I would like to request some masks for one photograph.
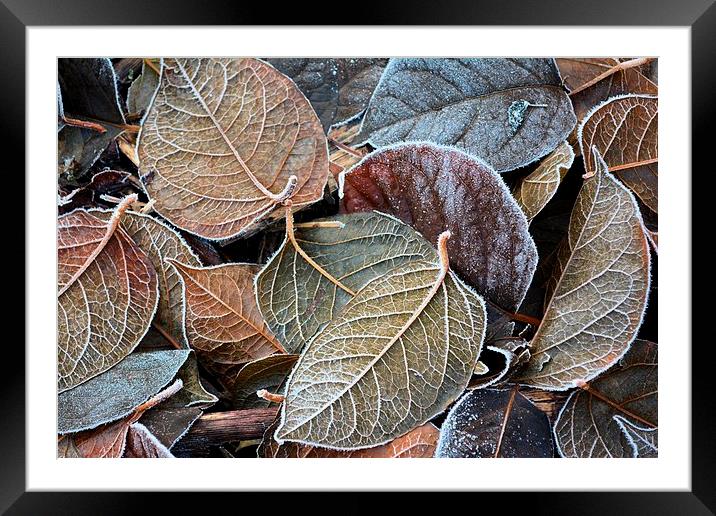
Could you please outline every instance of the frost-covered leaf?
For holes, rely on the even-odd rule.
[[[176,261],[170,260],[183,280],[186,309],[185,317],[186,333],[191,346],[206,369],[214,373],[226,387],[230,388],[238,372],[245,363],[279,352],[284,352],[283,346],[271,332],[263,320],[256,304],[253,280],[260,267],[255,264],[230,264],[206,268],[194,267]]]
[[[147,331],[158,305],[158,278],[152,263],[143,251],[117,226],[128,204],[124,203],[115,212],[110,221],[106,222],[85,211],[79,210],[58,218],[57,238],[58,262],[58,387],[61,392],[80,384],[114,366],[134,349]]]
[[[153,97],[157,90],[159,83],[159,75],[152,67],[147,65],[143,60],[141,75],[134,80],[127,91],[127,112],[133,114],[144,114],[150,105]]]
[[[155,210],[175,225],[197,235],[214,240],[222,240],[245,235],[257,229],[257,225],[279,207],[282,200],[292,195],[293,205],[298,208],[321,199],[328,174],[327,144],[320,122],[306,99],[291,80],[267,64],[255,59],[166,59],[162,61],[162,75],[158,91],[144,121],[138,146],[140,176],[150,197],[155,201]]]
[[[555,194],[564,176],[572,165],[574,158],[574,152],[570,144],[564,141],[550,155],[543,159],[537,169],[522,180],[515,192],[515,199],[525,213],[529,222],[538,214]]]
[[[158,274],[160,298],[153,324],[180,346],[189,348],[184,328],[184,304],[183,289],[180,276],[167,259],[175,260],[190,266],[201,266],[199,259],[177,231],[153,217],[136,212],[127,212],[121,221],[121,227],[149,258]],[[111,212],[101,211],[90,211],[90,213],[104,220],[108,220]]]
[[[89,429],[125,417],[158,392],[171,381],[189,354],[189,350],[170,350],[164,351],[134,353],[130,355],[109,370],[70,390],[60,393],[58,397],[58,433],[62,434]]]
[[[126,445],[123,456],[127,458],[173,458],[172,454],[167,447],[158,440],[145,426],[140,423],[134,423],[129,428],[126,440]]]
[[[338,281],[342,287],[320,272],[299,253],[296,247],[289,239],[285,239],[281,247],[257,276],[256,283],[258,305],[268,325],[289,352],[299,352],[312,336],[337,315],[354,294],[370,281],[397,266],[417,259],[436,260],[437,254],[434,247],[408,226],[391,217],[376,213],[363,213],[322,219],[317,222],[337,222],[344,227],[295,228],[295,239],[302,250],[332,278]]]
[[[284,382],[298,359],[298,355],[284,354],[275,354],[248,363],[243,366],[232,383],[235,387],[232,400],[232,407],[237,410],[272,406],[271,402],[257,396],[256,392],[262,388],[270,392],[276,392]]]
[[[596,148],[603,157],[610,170],[641,198],[644,203],[653,211],[657,211],[658,174],[658,98],[654,96],[638,95],[628,95],[610,99],[594,108],[587,116],[579,127],[578,134],[587,173],[593,172],[597,166],[589,149]]]
[[[594,158],[599,165],[594,176],[585,180],[573,210],[568,235],[558,254],[555,281],[542,322],[531,342],[531,360],[515,381],[533,386],[553,390],[566,390],[591,379],[614,364],[626,351],[637,333],[646,305],[650,279],[650,257],[639,209],[632,195],[610,173],[596,151]]]
[[[284,443],[280,447],[272,437],[280,420],[278,418],[266,431],[263,439],[257,451],[257,456],[265,458],[427,458],[432,457],[435,450],[439,434],[438,430],[432,423],[427,423],[414,429],[400,437],[380,446],[358,450],[344,451],[330,449],[295,443]]]
[[[517,309],[528,288],[537,263],[537,251],[528,230],[527,221],[500,176],[483,163],[458,150],[426,143],[408,143],[371,153],[355,167],[341,175],[342,209],[347,212],[356,212],[376,210],[392,214],[419,231],[428,241],[435,241],[442,231],[449,230],[453,233],[448,245],[452,265],[478,292],[505,309],[513,311]]]
[[[58,74],[62,114],[66,118],[99,124],[104,131],[69,125],[65,122],[58,134],[58,174],[71,182],[85,173],[95,162],[111,142],[122,132],[125,121],[120,104],[115,73],[110,60],[105,58],[60,58],[58,62]]]
[[[487,58],[455,59],[431,58],[427,59],[399,58],[391,59],[371,100],[364,118],[359,141],[367,140],[376,147],[412,140],[425,140],[440,144],[454,145],[484,160],[499,172],[505,172],[525,165],[549,153],[570,134],[577,122],[570,101],[562,87],[558,71],[552,59],[503,59]]]
[[[486,342],[479,359],[487,370],[476,371],[468,385],[468,389],[480,389],[507,381],[523,365],[529,360],[530,356],[528,343],[520,337],[503,337],[490,343]]]
[[[267,61],[279,71],[292,78],[299,88],[306,96],[318,115],[325,131],[334,125],[339,124],[361,113],[367,106],[370,98],[389,59],[379,58],[372,59],[366,58],[272,58]]]
[[[656,455],[656,429],[658,425],[658,372],[657,360],[658,346],[654,343],[637,339],[618,365],[572,393],[563,407],[555,424],[554,432],[557,439],[558,450],[562,456],[586,458],[597,457],[628,457]]]
[[[140,420],[159,441],[167,448],[171,448],[175,444],[190,430],[193,425],[203,415],[203,409],[196,407],[164,407],[160,406],[145,413]]]
[[[477,361],[484,336],[485,312],[482,300],[448,270],[444,233],[440,239],[440,263],[415,260],[398,267],[368,283],[308,345],[289,378],[281,414],[281,423],[274,436],[277,442],[291,441],[345,450],[354,450],[384,444],[425,423],[444,410],[465,388]]]
[[[460,458],[548,458],[553,457],[554,451],[551,428],[547,416],[514,388],[509,390],[498,390],[488,389],[471,391],[458,401],[450,411],[440,430],[440,434],[435,457]]]
[[[65,214],[78,208],[84,207],[97,206],[100,199],[103,194],[110,194],[116,196],[125,190],[130,190],[131,183],[130,176],[128,172],[107,169],[93,175],[89,183],[79,188],[74,189],[65,195],[60,196],[58,200],[59,214]]]

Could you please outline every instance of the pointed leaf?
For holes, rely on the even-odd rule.
[[[349,290],[339,287],[301,256],[294,245],[287,239],[258,275],[256,280],[257,300],[260,310],[268,325],[289,352],[299,352],[312,336],[337,315],[353,294],[373,279],[399,265],[416,259],[437,260],[435,248],[408,226],[391,217],[376,213],[343,215],[329,219],[322,219],[317,222],[332,221],[343,224],[342,228],[328,227],[296,228],[295,237],[302,250],[324,270]]]
[[[636,335],[645,309],[650,280],[650,260],[648,247],[639,210],[633,197],[608,171],[603,160],[596,154],[599,166],[595,176],[586,180],[579,194],[573,211],[567,238],[559,252],[555,286],[551,290],[550,300],[541,323],[531,342],[531,360],[515,381],[549,390],[565,390],[591,379],[614,364],[626,351]]]
[[[537,169],[522,180],[515,193],[515,200],[525,213],[529,222],[538,214],[555,194],[564,176],[572,165],[574,158],[574,152],[568,142],[564,141],[550,155],[543,159]]]
[[[150,325],[158,303],[158,278],[152,263],[143,251],[117,226],[121,213],[118,209],[110,224],[84,211],[76,211],[59,218],[57,238],[58,254],[58,388],[61,393],[109,369],[129,354],[138,344]]]
[[[281,344],[266,326],[256,305],[253,282],[259,266],[248,264],[232,264],[203,268],[192,267],[185,264],[170,260],[183,280],[186,308],[185,320],[187,336],[200,361],[209,371],[213,372],[226,387],[230,388],[237,373],[245,363],[284,350]]]
[[[306,99],[291,80],[266,63],[253,59],[167,59],[163,60],[159,89],[145,119],[139,141],[140,176],[150,197],[155,200],[155,210],[176,226],[205,238],[220,240],[245,235],[257,229],[257,224],[271,214],[285,198],[292,195],[293,205],[297,208],[321,199],[328,174],[327,144],[318,118]]]
[[[565,457],[635,457],[641,454],[651,455],[646,448],[652,448],[652,452],[656,453],[656,433],[650,432],[658,428],[657,371],[657,344],[637,339],[619,365],[571,394],[558,416],[554,430],[560,454]]]
[[[156,92],[159,84],[159,75],[151,66],[147,66],[146,62],[143,60],[141,74],[131,84],[127,92],[127,113],[143,115],[151,104],[152,99]]]
[[[549,153],[570,134],[576,123],[571,104],[561,85],[559,74],[552,59],[502,59],[486,58],[464,59],[434,59],[397,58],[391,59],[371,100],[363,122],[359,141],[369,141],[375,148],[411,140],[425,140],[440,144],[454,145],[484,160],[498,172],[505,172],[525,165]]]
[[[235,389],[233,393],[232,408],[236,410],[266,407],[271,406],[272,402],[259,397],[255,393],[262,388],[273,393],[278,391],[298,359],[298,355],[282,354],[276,354],[247,363],[239,372],[233,383]]]
[[[272,58],[267,61],[278,70],[292,78],[299,88],[306,96],[320,118],[323,128],[327,131],[331,126],[339,124],[361,113],[366,107],[388,61],[387,59],[335,58]]]
[[[488,389],[469,392],[452,408],[441,428],[435,457],[506,458],[553,458],[554,449],[550,425],[547,416],[514,388],[510,390],[496,390]]]
[[[122,418],[131,413],[141,404],[149,399],[171,381],[189,354],[189,350],[171,350],[145,353],[136,353],[132,354],[104,373],[68,391],[62,392],[58,397],[58,433],[62,434],[89,429]]]
[[[173,458],[172,454],[145,426],[140,423],[134,423],[129,428],[124,454],[123,456],[129,458]]]
[[[483,295],[503,308],[513,311],[519,306],[531,281],[537,262],[536,248],[529,234],[526,219],[499,175],[479,161],[455,149],[420,143],[408,143],[372,153],[352,169],[341,175],[342,209],[347,212],[377,210],[394,215],[417,230],[429,241],[435,241],[440,231],[451,230],[453,237],[447,242],[453,268]]]
[[[288,381],[280,426],[275,433],[276,442],[292,441],[344,450],[372,447],[384,444],[423,424],[444,410],[465,388],[477,361],[484,335],[485,315],[483,301],[448,270],[444,239],[441,235],[441,263],[414,261],[396,268],[367,284],[308,345],[295,367]]]

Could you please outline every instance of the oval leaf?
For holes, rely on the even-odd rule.
[[[243,364],[272,354],[278,351],[285,352],[281,344],[266,326],[256,305],[253,282],[259,266],[250,264],[232,264],[203,268],[198,268],[170,260],[183,280],[186,307],[185,321],[187,337],[192,348],[196,351],[200,362],[210,371],[214,373],[225,386],[230,387]]]
[[[577,122],[569,99],[562,88],[559,75],[552,59],[503,59],[485,58],[463,59],[405,59],[391,59],[371,100],[362,124],[359,141],[368,140],[375,148],[410,140],[425,140],[440,144],[454,145],[484,160],[499,172],[505,172],[525,165],[549,153],[570,134]]]
[[[158,392],[171,381],[189,354],[189,350],[172,350],[144,353],[133,353],[108,371],[58,396],[58,433],[62,434],[89,429],[125,417],[141,404]]]
[[[483,340],[486,316],[483,301],[448,270],[443,238],[441,246],[441,263],[414,261],[397,268],[367,284],[308,345],[294,369],[288,381],[280,426],[275,433],[276,442],[292,441],[344,450],[372,447],[387,443],[439,414],[464,390],[475,367]]]
[[[657,344],[647,341],[637,340],[618,366],[571,394],[558,416],[554,430],[560,454],[565,457],[591,458],[596,457],[624,457],[649,456],[656,453],[656,430],[658,426],[657,372]]]
[[[295,208],[321,199],[328,174],[327,142],[316,114],[292,81],[269,65],[254,59],[203,59],[163,59],[159,89],[145,119],[139,141],[140,176],[150,197],[155,200],[156,211],[180,228],[208,239],[221,240],[244,235],[256,229],[256,224],[274,211],[282,200],[291,196]]]
[[[84,211],[76,211],[59,218],[57,235],[58,257],[58,387],[60,392],[70,389],[109,369],[127,356],[138,344],[148,329],[158,304],[158,278],[151,261],[123,230],[117,228],[122,213],[119,208],[108,223]]]
[[[425,143],[407,143],[372,153],[356,166],[340,176],[343,210],[347,212],[378,210],[394,215],[413,227],[430,241],[435,241],[441,231],[450,230],[453,236],[448,243],[452,267],[483,295],[503,308],[513,311],[517,309],[529,286],[537,263],[537,251],[529,233],[526,219],[499,175],[486,165],[458,150]]]
[[[257,302],[263,316],[271,329],[289,352],[299,352],[314,334],[334,318],[355,293],[370,281],[397,266],[418,259],[437,260],[436,250],[410,227],[389,216],[375,213],[364,213],[337,217],[316,221],[341,224],[341,228],[331,227],[295,228],[295,239],[303,251],[326,272],[340,283],[341,287],[320,272],[299,253],[293,243],[287,239],[258,275],[256,280]]]
[[[468,458],[553,458],[554,449],[549,421],[546,415],[514,388],[510,390],[495,390],[489,389],[473,391],[464,396],[451,410],[441,428],[435,457]]]
[[[595,176],[586,180],[579,194],[573,210],[567,237],[557,257],[556,283],[542,321],[531,343],[531,360],[515,381],[550,390],[566,390],[591,379],[614,364],[626,351],[636,335],[645,309],[650,280],[650,255],[639,210],[633,197],[608,171],[602,159],[596,154],[599,165]]]

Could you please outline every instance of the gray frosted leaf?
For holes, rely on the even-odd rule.
[[[440,264],[416,260],[398,267],[368,283],[308,345],[289,378],[279,426],[275,434],[276,442],[292,441],[344,450],[358,449],[381,445],[428,421],[441,412],[464,391],[478,358],[484,335],[485,315],[483,301],[447,269],[443,239]]]
[[[102,126],[105,132],[75,126],[65,125],[58,133],[58,173],[71,182],[85,173],[95,162],[111,142],[123,131],[122,126],[125,122],[119,100],[116,77],[111,61],[105,58],[58,58],[58,78],[62,111],[61,115],[74,119],[91,122]]]
[[[483,296],[505,309],[515,311],[523,299],[531,281],[538,259],[536,247],[528,231],[527,220],[499,175],[482,162],[456,149],[427,143],[406,143],[371,153],[354,167],[340,176],[341,210],[349,213],[376,210],[394,215],[419,232],[429,241],[435,241],[442,231],[450,230],[452,234],[448,244],[452,267]]]
[[[89,429],[124,417],[167,385],[177,373],[189,354],[189,350],[172,350],[132,354],[107,371],[70,390],[61,393],[58,397],[58,433],[62,434]]]
[[[440,436],[435,457],[459,458],[463,457],[476,458],[553,458],[554,449],[549,421],[546,415],[514,388],[510,390],[498,390],[488,389],[471,391],[458,401],[450,411],[440,430]]]
[[[173,259],[191,266],[201,266],[199,259],[177,231],[153,217],[129,210],[121,220],[121,226],[128,235],[149,258],[158,274],[159,288],[159,301],[153,325],[160,327],[162,332],[168,334],[176,343],[188,349],[189,346],[184,327],[184,298],[181,278],[175,268],[165,259]],[[111,211],[89,210],[93,215],[108,222]]]
[[[127,93],[127,109],[128,113],[137,114],[141,114],[145,113],[149,106],[153,97],[157,90],[159,83],[159,74],[144,61],[142,65],[141,75],[134,80],[130,86]]]
[[[248,363],[243,366],[232,383],[234,387],[232,402],[233,409],[238,410],[271,406],[272,402],[259,397],[255,393],[262,388],[272,393],[278,391],[283,384],[294,365],[298,359],[298,355],[284,354],[274,354]]]
[[[561,85],[561,80],[553,59],[522,58],[518,59],[473,58],[457,59],[433,58],[424,59],[402,58],[390,60],[366,111],[358,141],[368,141],[374,146],[379,147],[410,140],[425,140],[440,144],[454,145],[484,160],[499,172],[505,172],[525,165],[549,153],[568,136],[577,122],[570,101]]]
[[[290,354],[298,352],[312,336],[337,315],[343,306],[351,299],[352,295],[373,279],[401,264],[418,259],[437,260],[436,249],[411,228],[392,217],[377,213],[362,213],[323,219],[317,222],[332,221],[344,224],[342,228],[329,227],[295,228],[295,239],[306,254],[350,292],[338,286],[314,267],[299,254],[292,242],[286,239],[279,250],[269,261],[256,278],[257,303],[269,327]]]
[[[339,124],[361,113],[367,106],[370,98],[379,81],[388,60],[383,58],[272,58],[267,61],[278,70],[293,79],[301,91],[308,99],[319,117],[325,131],[334,125]]]
[[[646,455],[656,454],[656,433],[651,431],[658,428],[658,385],[657,344],[637,339],[618,365],[571,394],[558,416],[554,429],[560,454],[565,457],[591,458],[596,457],[635,457],[642,453]]]
[[[553,285],[548,285],[549,301],[543,319],[531,342],[531,360],[515,381],[547,390],[566,390],[590,380],[611,366],[625,353],[637,333],[645,309],[650,280],[650,256],[639,209],[631,193],[609,173],[601,157],[596,153],[595,158],[599,164],[595,175],[584,182],[573,209],[568,234],[558,253]]]

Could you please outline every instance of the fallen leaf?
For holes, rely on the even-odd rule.
[[[79,188],[74,189],[66,195],[59,196],[58,202],[59,214],[65,214],[78,208],[85,207],[93,207],[97,206],[103,194],[108,194],[115,195],[130,189],[132,185],[131,176],[128,172],[107,169],[93,175],[89,183]]]
[[[232,400],[232,408],[236,410],[266,407],[271,406],[271,402],[257,396],[256,392],[260,389],[265,389],[271,392],[276,392],[283,383],[298,359],[298,355],[282,354],[275,354],[248,363],[243,366],[232,383],[235,387]]]
[[[532,220],[544,207],[555,194],[564,176],[572,165],[574,158],[574,151],[567,141],[560,144],[550,155],[543,159],[535,171],[531,173],[521,181],[514,195],[516,201],[525,213],[528,221]]]
[[[633,197],[609,172],[598,152],[594,150],[594,158],[598,166],[594,176],[586,180],[578,196],[572,215],[568,236],[558,254],[554,285],[550,289],[549,302],[541,323],[531,342],[531,357],[527,366],[514,381],[549,390],[566,390],[591,379],[614,364],[626,351],[636,335],[645,310],[650,281],[650,255],[639,210]]]
[[[177,231],[152,216],[130,211],[121,219],[121,227],[149,258],[158,274],[159,284],[159,301],[153,326],[175,345],[188,348],[188,343],[184,327],[184,296],[181,277],[176,270],[167,260],[175,260],[191,266],[201,266],[201,262],[191,248]],[[111,212],[103,211],[89,211],[102,220],[108,220]]]
[[[433,246],[408,226],[390,216],[377,213],[363,213],[317,220],[318,227],[295,228],[295,240],[303,252],[327,274],[322,273],[299,253],[293,242],[287,238],[256,278],[257,303],[267,324],[289,352],[298,353],[312,336],[336,316],[353,295],[370,281],[397,266],[417,259],[437,260],[437,254]],[[344,227],[321,227],[321,223],[337,224]]]
[[[398,267],[368,283],[309,344],[301,356],[289,378],[281,414],[281,423],[274,436],[277,442],[291,441],[343,450],[352,450],[382,445],[425,423],[444,410],[465,388],[477,361],[484,336],[485,312],[483,301],[449,270],[446,246],[447,233],[440,236],[440,263],[416,260]]]
[[[122,418],[133,412],[137,407],[157,393],[172,380],[189,354],[189,350],[170,350],[145,353],[133,353],[107,371],[72,389],[58,394],[58,433],[63,434],[90,429]]]
[[[364,111],[389,59],[345,58],[272,58],[267,61],[278,70],[291,78],[306,96],[318,115],[326,132],[331,126],[340,124]]]
[[[145,426],[140,423],[133,423],[129,428],[126,440],[126,445],[123,456],[127,458],[173,458],[172,454]]]
[[[341,207],[344,212],[381,211],[393,215],[410,225],[430,241],[435,241],[441,231],[450,230],[453,236],[448,245],[452,265],[480,294],[507,310],[515,311],[524,297],[537,264],[536,248],[529,234],[527,221],[500,176],[483,163],[456,149],[421,143],[408,143],[371,153],[355,167],[340,176]]]
[[[507,390],[496,390],[488,389],[471,391],[458,401],[450,411],[440,430],[440,436],[435,454],[436,458],[551,458],[554,454],[551,428],[547,416],[519,392],[517,388]]]
[[[123,213],[131,200],[131,195],[115,212],[108,223],[87,212],[80,210],[58,217],[57,243],[58,255],[58,387],[60,392],[70,389],[109,369],[128,355],[138,344],[150,325],[158,303],[158,278],[152,263],[144,253],[118,226]]]
[[[528,343],[521,337],[504,337],[485,345],[480,356],[481,361],[487,370],[483,371],[476,371],[468,385],[468,389],[481,389],[507,381],[515,374],[517,370],[529,360],[530,354]]]
[[[173,260],[169,260],[183,280],[186,307],[185,320],[186,332],[190,345],[196,352],[200,362],[229,389],[243,364],[278,352],[285,352],[282,345],[271,332],[264,322],[256,304],[253,280],[260,267],[250,264],[231,264],[202,268],[193,267]]]
[[[402,436],[378,447],[349,451],[341,451],[295,443],[285,443],[279,446],[272,436],[281,419],[277,419],[266,431],[257,451],[257,456],[265,458],[427,458],[432,457],[435,450],[439,434],[438,429],[429,422],[414,429]]]
[[[105,58],[59,58],[58,63],[58,78],[60,93],[58,97],[62,108],[60,114],[64,118],[62,127],[58,134],[58,173],[63,180],[67,180],[71,183],[86,173],[107,147],[124,129],[125,120],[120,106],[115,73],[110,60]],[[98,124],[104,131],[69,125],[67,118]]]
[[[484,58],[462,59],[435,59],[395,58],[390,61],[370,102],[363,121],[359,141],[369,141],[375,148],[411,140],[425,140],[440,144],[454,145],[482,159],[499,172],[505,172],[525,165],[553,151],[570,133],[577,122],[569,99],[562,88],[558,71],[553,59],[506,59]]]
[[[172,448],[191,428],[203,414],[203,409],[196,407],[171,407],[163,408],[160,406],[145,413],[140,422],[147,427],[152,434],[168,449]]]
[[[143,61],[141,75],[134,80],[128,89],[127,94],[127,109],[128,113],[138,115],[143,115],[149,107],[159,85],[159,76],[157,72]]]
[[[637,339],[618,365],[572,393],[562,409],[555,424],[554,432],[557,439],[558,450],[562,456],[586,458],[599,457],[632,457],[656,454],[656,429],[658,425],[657,375],[657,344]]]
[[[621,170],[615,173],[619,180],[623,182],[651,211],[658,214],[658,167],[657,163]]]
[[[224,240],[249,234],[290,196],[296,209],[322,199],[328,173],[327,143],[318,118],[306,99],[291,80],[267,64],[255,59],[203,59],[166,59],[162,61],[162,73],[159,89],[144,121],[138,145],[140,176],[157,212],[179,228],[211,240]]]

